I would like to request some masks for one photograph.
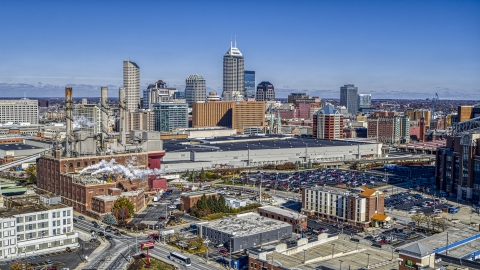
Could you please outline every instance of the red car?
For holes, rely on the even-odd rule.
[[[224,254],[228,254],[228,251],[224,249],[223,249],[219,251],[220,253]]]

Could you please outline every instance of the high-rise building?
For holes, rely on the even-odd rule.
[[[266,81],[262,81],[257,87],[256,97],[256,101],[271,101],[275,100],[275,96],[274,87],[270,82]]]
[[[313,137],[316,138],[333,140],[336,139],[343,139],[343,131],[344,123],[343,115],[336,109],[330,104],[328,104],[316,112],[313,116]]]
[[[205,101],[206,97],[206,82],[204,78],[200,75],[190,75],[186,80],[185,94],[185,98],[188,105],[189,106],[191,107],[194,102],[200,102]]]
[[[408,143],[410,140],[410,120],[409,116],[380,116],[376,117],[371,117],[367,119],[367,138],[376,138],[377,141],[391,144]]]
[[[255,75],[255,71],[244,70],[245,74],[244,73],[245,80],[244,84],[245,90],[245,97],[248,98],[255,98],[256,94],[256,86]]]
[[[123,61],[123,78],[125,91],[125,95],[126,109],[132,111],[139,109],[140,103],[140,69],[138,65],[134,62],[130,61]]]
[[[359,108],[371,108],[371,94],[358,94],[358,104]]]
[[[88,132],[90,134],[96,134],[101,132],[101,111],[100,107],[95,104],[75,104],[73,111],[73,125],[74,130],[79,130]]]
[[[430,126],[431,115],[431,111],[429,110],[405,110],[404,113],[404,115],[409,116],[411,121],[420,121],[420,120],[423,116],[425,123],[426,126]]]
[[[245,99],[245,92],[244,85],[245,79],[244,72],[244,58],[241,52],[236,47],[236,41],[234,46],[230,45],[229,49],[226,53],[223,58],[223,100],[228,101],[239,101]]]
[[[155,131],[166,132],[170,132],[174,129],[179,128],[188,128],[188,107],[187,103],[179,103],[168,102],[164,103],[158,103],[153,106],[154,116],[154,125]]]
[[[125,128],[125,132],[129,132],[132,130],[136,130],[155,131],[155,114],[153,111],[149,111],[143,110],[144,111],[128,112],[125,115],[125,121],[126,123]]]
[[[438,147],[436,152],[435,173],[435,185],[441,192],[441,196],[446,197],[448,196],[473,203],[478,205],[480,201],[480,146],[480,132],[473,130],[467,132],[461,133],[456,136],[448,136],[446,140],[446,146]],[[442,190],[445,194],[442,195]]]
[[[265,124],[265,102],[231,102],[223,101],[220,102],[194,103],[192,107],[192,125],[194,128],[201,127],[222,126],[237,129],[237,133],[244,133],[244,130],[252,127],[261,127],[262,131]]]
[[[23,123],[38,124],[38,101],[24,98],[19,100],[0,100],[0,123],[5,123],[9,122],[16,123]]]
[[[152,110],[153,108],[153,104],[161,102],[171,102],[174,98],[174,93],[179,91],[175,88],[167,88],[166,84],[163,80],[159,80],[154,84],[150,84],[147,89],[143,90],[143,109],[147,109]]]
[[[355,115],[357,114],[359,108],[358,101],[358,87],[356,87],[352,84],[346,84],[340,88],[340,106],[345,106],[350,114]]]

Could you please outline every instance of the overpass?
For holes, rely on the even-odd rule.
[[[3,171],[13,167],[16,166],[20,165],[24,163],[33,161],[41,157],[41,155],[45,153],[47,151],[51,151],[51,149],[47,149],[35,154],[21,158],[5,164],[0,165],[0,171]]]

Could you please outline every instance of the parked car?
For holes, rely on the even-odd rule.
[[[48,264],[52,264],[52,261],[49,259],[48,259],[44,261],[46,262],[44,263]]]
[[[392,227],[391,226],[390,224],[387,224],[383,226],[384,229],[388,229]]]
[[[223,254],[227,254],[230,252],[226,251],[228,250],[222,249],[218,251]]]
[[[82,216],[78,216],[78,219],[80,220],[84,220],[86,219]]]
[[[113,238],[111,235],[107,235],[106,234],[105,239],[110,240],[114,239]]]
[[[435,209],[434,212],[434,214],[440,214],[444,212],[440,209]]]

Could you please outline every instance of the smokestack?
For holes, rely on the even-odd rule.
[[[120,134],[120,142],[123,146],[126,142],[126,130],[125,132],[126,124],[126,117],[125,112],[126,114],[125,101],[125,88],[119,88],[119,97],[120,117],[120,126],[119,130]]]
[[[73,115],[73,110],[72,105],[73,107],[72,91],[72,87],[66,87],[65,89],[65,93],[66,119],[66,136],[65,155],[70,158],[71,151],[70,142],[72,135],[73,127],[72,129]]]
[[[101,130],[105,137],[107,136],[108,132],[108,114],[109,110],[108,101],[108,88],[106,87],[101,87],[101,101],[100,99],[101,107]]]

